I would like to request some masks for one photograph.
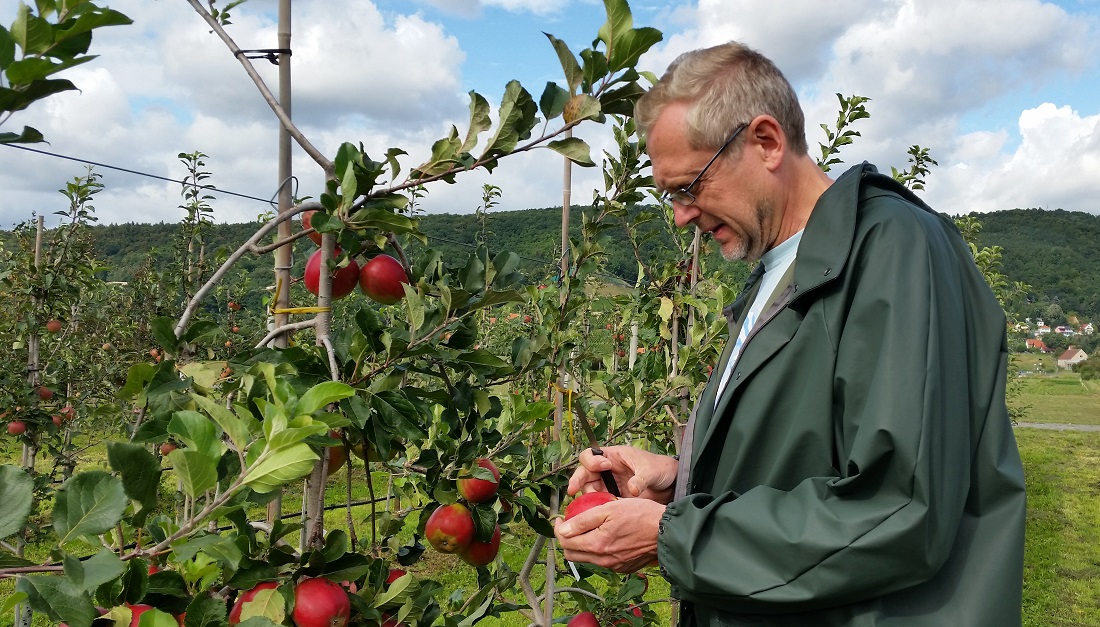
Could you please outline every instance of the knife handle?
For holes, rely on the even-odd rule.
[[[613,474],[612,470],[605,470],[600,472],[602,478],[609,493],[616,497],[622,497]],[[591,452],[595,455],[603,456],[603,451],[599,447],[594,446],[590,447]]]

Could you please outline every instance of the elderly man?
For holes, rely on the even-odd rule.
[[[652,162],[654,181],[672,204],[678,226],[698,226],[716,241],[727,259],[760,260],[740,297],[727,309],[731,339],[692,415],[678,460],[627,446],[604,447],[602,457],[585,452],[567,490],[572,493],[605,489],[599,472],[610,469],[627,496],[556,525],[566,558],[631,572],[657,559],[688,625],[1005,627],[1020,624],[1025,503],[1023,473],[1004,399],[1007,359],[1005,316],[953,224],[870,164],[856,165],[833,182],[808,156],[803,114],[792,87],[770,60],[740,44],[731,43],[684,54],[637,105],[636,116]]]

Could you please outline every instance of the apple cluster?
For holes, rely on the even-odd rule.
[[[494,560],[499,552],[501,533],[500,525],[496,523],[489,541],[480,541],[475,537],[476,528],[470,507],[488,503],[495,499],[499,488],[500,472],[494,463],[485,457],[476,461],[477,466],[490,472],[493,478],[485,479],[474,476],[462,476],[456,481],[458,492],[464,501],[440,506],[433,511],[425,524],[425,535],[430,545],[439,552],[458,555],[464,562],[477,567],[486,566]]]
[[[380,254],[373,257],[360,267],[359,262],[354,258],[349,258],[347,264],[334,270],[331,275],[331,299],[337,300],[345,297],[352,293],[357,285],[366,296],[382,304],[395,304],[405,296],[403,285],[409,283],[408,275],[399,261],[388,255]],[[303,281],[308,291],[315,295],[319,293],[319,287],[322,251],[318,249],[307,260]],[[302,229],[310,229],[312,216],[316,211],[307,211],[302,214]],[[314,231],[308,233],[308,237],[319,246],[321,242],[321,234]],[[341,251],[337,249],[334,254],[339,255]]]

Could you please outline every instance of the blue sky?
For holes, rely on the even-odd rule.
[[[663,30],[666,39],[642,60],[641,66],[658,74],[683,50],[738,39],[773,58],[798,90],[805,110],[811,154],[823,137],[818,125],[836,119],[836,92],[869,96],[871,118],[858,123],[863,136],[841,154],[845,160],[905,168],[906,150],[912,143],[927,146],[940,165],[930,175],[924,197],[937,209],[951,214],[1039,206],[1100,213],[1100,0],[785,0],[705,0],[631,3],[636,25]],[[471,88],[495,105],[507,80],[518,79],[537,97],[547,80],[560,79],[560,66],[543,30],[565,40],[575,52],[589,45],[605,18],[601,0],[294,0],[294,118],[309,138],[330,156],[342,141],[362,142],[372,156],[398,145],[410,153],[405,169],[416,165],[452,124],[464,127]],[[171,178],[184,176],[176,154],[202,150],[217,187],[261,198],[271,198],[276,186],[276,122],[241,68],[184,0],[114,0],[110,6],[135,18],[135,25],[101,31],[92,47],[101,57],[67,74],[82,91],[59,95],[10,119],[3,131],[27,124],[42,129],[50,143],[45,150]],[[506,159],[495,172],[463,175],[457,185],[434,185],[422,206],[428,212],[471,212],[478,205],[483,183],[503,188],[500,210],[555,206],[561,203],[560,157],[546,150]],[[0,229],[27,218],[35,210],[48,216],[66,204],[57,190],[84,170],[79,163],[0,147]],[[175,222],[181,218],[179,184],[101,169],[107,188],[94,203],[101,222]],[[230,33],[243,48],[275,48],[275,0],[252,0],[234,10]],[[216,219],[229,222],[252,219],[268,207],[263,203],[220,195],[214,203]],[[294,160],[300,195],[318,196],[322,183],[319,169],[299,150]],[[600,180],[597,169],[574,170],[573,202],[587,201]],[[606,130],[592,126],[581,131],[597,156],[608,143]],[[18,1],[0,0],[0,20],[11,23]],[[256,66],[274,87],[275,67],[259,60]]]

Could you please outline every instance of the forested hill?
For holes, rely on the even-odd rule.
[[[1020,209],[972,215],[983,224],[979,244],[1003,248],[1003,272],[1009,279],[1031,285],[1031,295],[1012,306],[1023,316],[1050,318],[1052,304],[1085,320],[1100,321],[1100,215],[1058,210]],[[510,250],[523,256],[522,271],[533,277],[553,276],[558,262],[561,221],[560,207],[508,212],[493,212],[487,217],[485,237],[491,252]],[[170,260],[179,228],[176,224],[125,224],[93,227],[100,259],[111,268],[106,277],[112,280],[129,280],[135,271],[153,255],[164,262]],[[440,214],[423,216],[421,226],[432,247],[441,250],[445,259],[463,260],[475,246],[482,228],[475,215]],[[637,265],[622,229],[612,229],[608,246],[610,255],[604,272],[610,281],[617,277],[626,284],[633,283]],[[212,249],[234,250],[256,230],[257,224],[215,225],[208,237]],[[241,268],[254,288],[270,283],[271,258],[246,256]],[[674,255],[661,237],[653,237],[645,242],[645,257],[670,260]],[[312,243],[301,239],[298,244],[297,273]],[[712,251],[709,268],[719,267],[722,262]],[[572,229],[579,230],[579,211],[573,211]]]
[[[1059,210],[1016,209],[985,214],[973,214],[983,225],[979,240],[982,246],[1000,246],[1003,250],[1003,273],[1011,279],[1031,285],[1032,302],[1019,304],[1019,313],[1026,317],[1057,318],[1048,311],[1054,305],[1067,314],[1074,313],[1089,321],[1100,321],[1100,216],[1087,213]]]

